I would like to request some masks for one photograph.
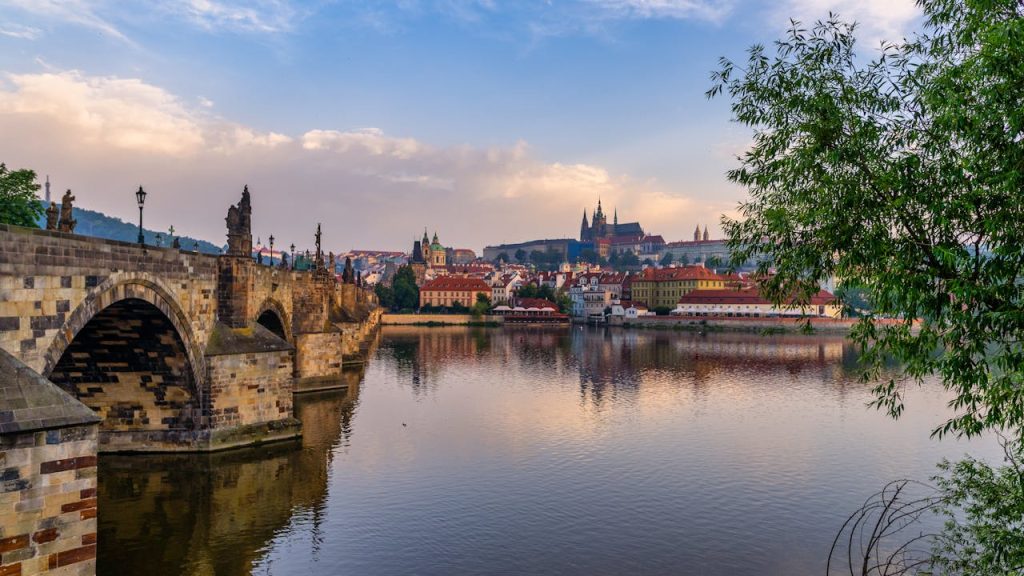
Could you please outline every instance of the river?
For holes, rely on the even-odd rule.
[[[302,441],[209,455],[105,456],[100,459],[98,574],[215,575],[692,574],[709,575],[822,574],[832,539],[848,515],[888,481],[899,478],[929,479],[939,459],[971,454],[993,460],[1000,454],[994,442],[930,438],[930,431],[946,418],[948,394],[935,382],[907,387],[907,410],[898,422],[868,407],[871,386],[856,379],[856,347],[837,336],[678,333],[613,329],[443,328],[384,327],[358,384],[347,390],[298,396],[295,410],[305,429]]]

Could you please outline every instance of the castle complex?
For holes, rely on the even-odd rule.
[[[599,198],[597,207],[592,214],[591,222],[588,226],[586,210],[583,214],[579,241],[583,243],[596,244],[603,240],[611,240],[617,238],[625,238],[642,239],[646,234],[638,222],[618,224],[617,208],[614,212],[612,225],[608,225],[606,215],[603,211],[600,199]]]
[[[504,244],[484,247],[483,258],[492,261],[500,259],[510,261],[516,253],[530,254],[536,251],[547,253],[556,252],[570,263],[590,253],[603,258],[609,258],[614,254],[632,253],[642,258],[648,258],[656,262],[661,260],[666,254],[671,254],[674,263],[703,263],[708,261],[727,262],[731,256],[725,240],[711,240],[707,226],[696,226],[692,241],[666,242],[663,236],[648,234],[638,222],[619,223],[617,210],[613,210],[612,222],[610,224],[599,198],[597,205],[590,215],[584,210],[578,238],[541,239],[512,244]]]

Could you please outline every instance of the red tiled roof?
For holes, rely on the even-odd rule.
[[[540,309],[549,308],[557,312],[559,307],[556,304],[545,299],[535,298],[520,298],[516,300],[516,306],[524,308],[536,308]]]
[[[642,243],[665,244],[664,238],[660,235],[649,235],[642,238]]]
[[[733,289],[711,290],[694,290],[680,298],[679,304],[771,304],[768,300],[761,296],[757,288],[747,288],[739,290]],[[828,305],[834,303],[834,295],[822,289],[816,294],[812,296],[806,305]],[[793,305],[795,298],[790,298],[784,304]]]
[[[449,276],[445,276],[434,279],[428,282],[421,287],[421,291],[477,291],[490,293],[491,289],[489,285],[481,279],[477,278],[466,278]]]

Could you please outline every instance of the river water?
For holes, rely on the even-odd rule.
[[[348,391],[298,396],[295,409],[305,428],[302,441],[210,455],[103,457],[100,462],[98,573],[105,575],[302,575],[604,574],[797,575],[823,573],[831,541],[847,516],[887,482],[899,478],[929,479],[938,460],[970,454],[995,461],[1000,451],[993,442],[930,439],[929,432],[945,419],[947,394],[935,383],[907,387],[907,410],[899,422],[867,407],[870,386],[857,381],[855,347],[838,337],[686,333],[588,329],[383,328],[360,382]]]

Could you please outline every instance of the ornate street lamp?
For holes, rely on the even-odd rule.
[[[270,266],[273,267],[274,263],[274,255],[273,251],[275,237],[272,234],[269,236],[270,256]]]
[[[294,271],[295,267],[295,246],[293,242],[290,246],[291,258],[291,267]]]
[[[138,242],[140,245],[144,245],[143,225],[143,207],[147,194],[140,185],[139,190],[135,193],[140,214],[139,225]]]

